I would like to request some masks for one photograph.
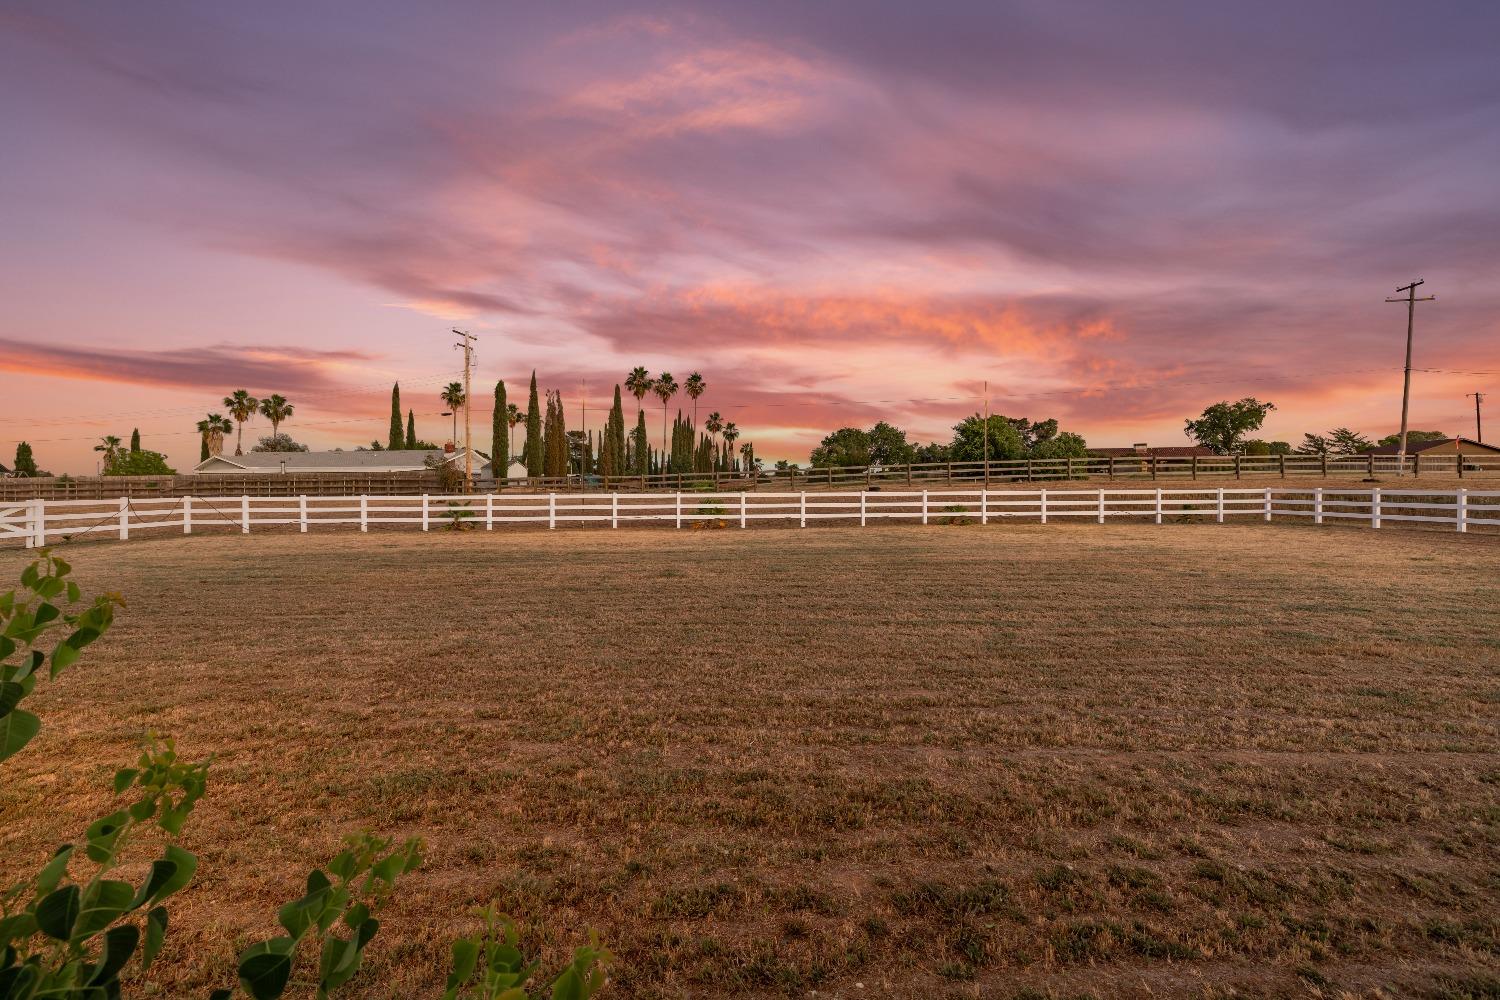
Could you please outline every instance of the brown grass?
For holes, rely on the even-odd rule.
[[[168,996],[226,982],[237,949],[273,928],[275,910],[347,831],[363,827],[428,838],[430,861],[399,890],[354,995],[387,998],[434,994],[446,970],[446,941],[475,925],[469,908],[496,897],[554,965],[593,926],[617,955],[611,997],[822,996],[1328,995],[1493,989],[1500,968],[1497,719],[1500,702],[1500,539],[1415,532],[1321,531],[1294,525],[1009,525],[742,532],[592,531],[164,538],[70,549],[85,587],[123,590],[132,603],[105,644],[39,697],[46,728],[0,784],[1,876],[17,875],[107,807],[106,780],[148,726],[173,732],[188,755],[218,754],[209,793],[186,833],[204,864],[175,910],[162,969]],[[8,551],[0,568],[11,579],[24,556]]]

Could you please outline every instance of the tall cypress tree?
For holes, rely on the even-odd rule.
[[[402,419],[400,411],[400,402],[399,383],[394,383],[391,398],[391,410],[387,446],[388,450],[400,450],[406,447],[402,431]]]
[[[503,381],[497,381],[494,393],[494,409],[492,417],[492,432],[491,455],[492,473],[497,481],[502,479],[507,475],[510,459],[508,443],[508,410],[505,386]]]
[[[560,391],[549,393],[547,430],[545,434],[545,475],[552,477],[562,477],[568,475],[570,466],[568,441],[566,434],[565,413]]]
[[[545,457],[543,437],[543,425],[537,389],[536,374],[534,369],[531,378],[526,424],[525,460],[528,476],[537,477],[544,475]]]
[[[405,449],[415,449],[417,442],[414,421],[414,411],[409,409],[404,444]]]
[[[634,465],[633,471],[635,475],[644,476],[649,474],[650,466],[650,455],[645,418],[643,409],[638,409],[638,419],[636,427],[632,435],[632,442]]]
[[[139,428],[133,429],[130,441],[130,450],[132,453],[141,451],[141,442]]]

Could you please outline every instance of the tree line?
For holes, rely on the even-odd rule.
[[[1268,441],[1248,436],[1260,429],[1267,414],[1276,408],[1274,403],[1247,397],[1236,401],[1221,401],[1206,408],[1198,418],[1186,420],[1184,429],[1186,436],[1219,455],[1237,455],[1258,456],[1295,454],[1308,456],[1337,455],[1342,456],[1362,454],[1375,448],[1399,445],[1400,433],[1387,435],[1376,442],[1348,427],[1337,427],[1323,434],[1304,433],[1303,441],[1295,447],[1286,441]],[[1448,439],[1447,433],[1431,430],[1408,430],[1407,444]]]
[[[928,463],[996,461],[1084,457],[1088,446],[1080,434],[1061,430],[1056,418],[1039,421],[996,414],[987,417],[975,414],[955,424],[951,440],[918,445],[907,441],[907,433],[883,420],[866,430],[854,427],[843,427],[824,437],[809,457],[813,468],[848,466],[892,466]],[[795,470],[797,465],[783,461],[777,464],[778,470]]]

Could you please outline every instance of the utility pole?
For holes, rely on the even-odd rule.
[[[984,388],[984,418],[983,431],[984,453],[984,482],[987,487],[989,480],[989,454],[988,441],[989,419],[989,404],[988,383],[986,379],[983,384]]]
[[[464,350],[464,364],[465,468],[464,493],[472,493],[472,465],[473,453],[471,445],[471,416],[472,410],[471,375],[473,352],[473,346],[478,338],[464,331],[453,329],[452,333],[459,337],[460,341],[453,346]]]
[[[1403,475],[1407,446],[1409,399],[1411,379],[1413,334],[1415,302],[1428,301],[1435,300],[1435,296],[1416,297],[1415,292],[1418,287],[1424,284],[1424,279],[1417,279],[1406,286],[1398,287],[1397,291],[1408,293],[1403,297],[1385,298],[1386,302],[1404,302],[1408,304],[1408,324],[1404,372],[1403,395],[1397,476]]]
[[[1476,431],[1476,439],[1479,443],[1483,443],[1482,432],[1481,404],[1485,396],[1484,392],[1475,392],[1467,395],[1475,399]]]

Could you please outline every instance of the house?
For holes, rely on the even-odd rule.
[[[512,460],[506,473],[507,480],[524,480],[529,478],[528,470],[524,462]],[[476,476],[482,482],[494,479],[492,463],[488,461],[476,471]]]
[[[8,477],[12,474],[10,469],[0,463],[0,477]]]
[[[1500,458],[1500,446],[1485,443],[1464,437],[1458,437],[1427,441],[1408,441],[1406,452],[1408,456],[1420,454],[1424,456],[1435,455],[1450,456],[1460,454],[1468,456]],[[1399,443],[1379,446],[1367,449],[1366,453],[1377,456],[1396,456],[1400,453]]]
[[[1201,445],[1163,446],[1152,447],[1145,443],[1138,443],[1128,447],[1092,448],[1088,450],[1090,456],[1106,458],[1137,457],[1175,458],[1210,457],[1216,454],[1210,449]]]
[[[440,460],[446,463],[455,463],[462,470],[464,455],[462,450],[453,451],[413,449],[408,450],[276,452],[252,452],[240,455],[221,454],[200,462],[191,472],[202,475],[223,474],[239,475],[256,474],[355,474],[377,475],[395,473],[420,473],[430,468],[428,460]],[[482,457],[475,453],[476,464]]]

